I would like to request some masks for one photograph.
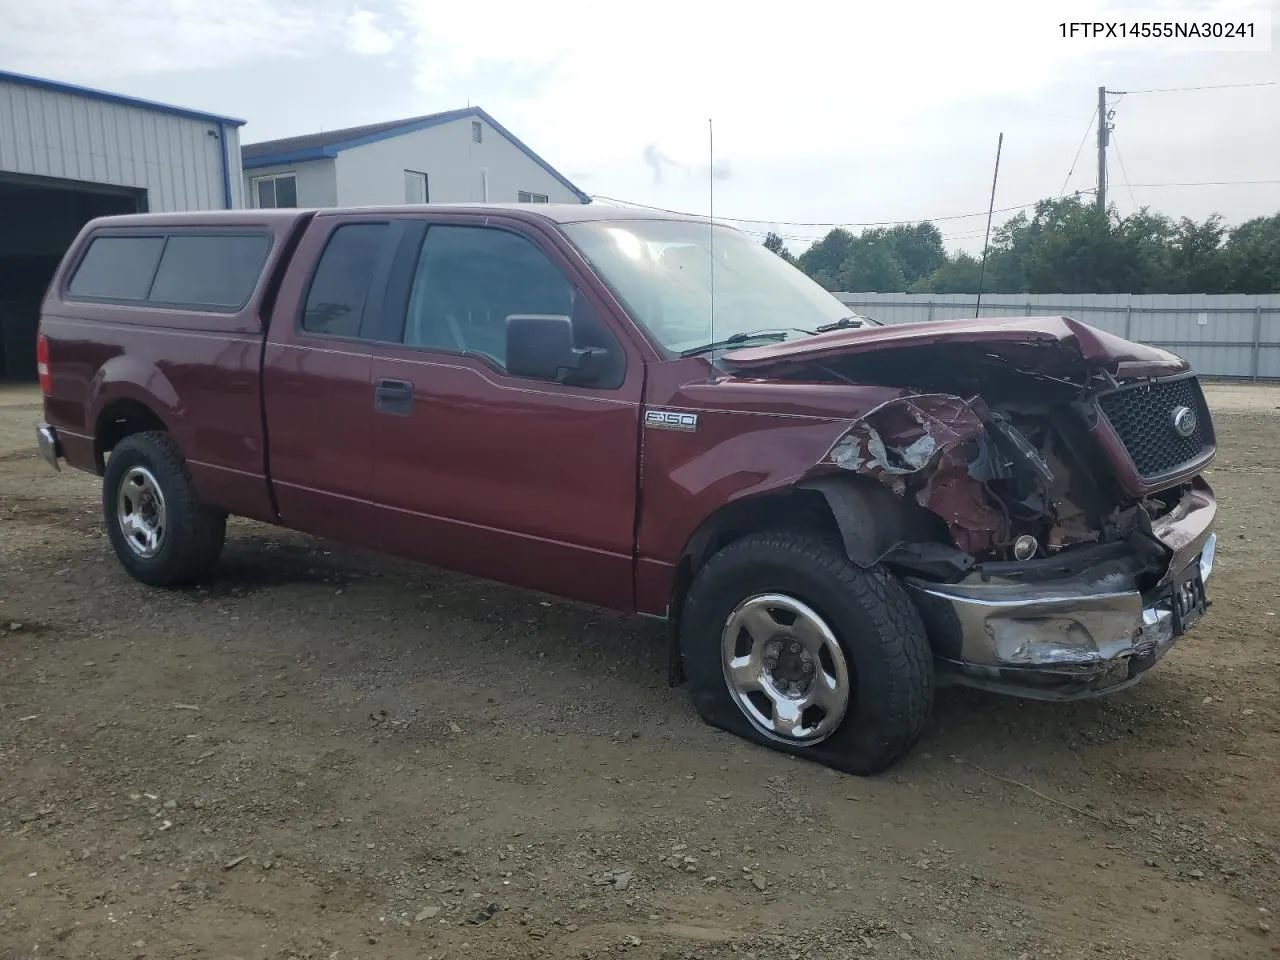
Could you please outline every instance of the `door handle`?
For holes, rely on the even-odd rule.
[[[379,379],[376,384],[374,401],[376,411],[383,414],[406,416],[412,412],[414,401],[414,392],[413,385],[407,381],[391,379]]]

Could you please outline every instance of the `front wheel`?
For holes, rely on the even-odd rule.
[[[781,532],[751,535],[731,544],[712,557],[696,576],[684,608],[681,631],[686,670],[695,704],[704,721],[746,738],[851,773],[866,775],[882,772],[908,753],[917,743],[931,711],[934,684],[932,655],[922,622],[901,584],[883,568],[861,569],[852,564],[838,546],[809,534]]]
[[[166,432],[144,432],[122,439],[109,456],[103,478],[103,511],[108,534],[119,561],[135,579],[152,586],[175,586],[196,581],[208,575],[216,565],[225,541],[226,515],[199,502],[177,444]]]

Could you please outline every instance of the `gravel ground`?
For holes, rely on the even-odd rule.
[[[1280,466],[1280,388],[1211,386],[1222,448],[1210,476],[1224,502],[1211,614],[1140,685],[1102,702],[1056,705],[944,690],[922,746],[889,775],[859,780],[757,748],[701,725],[681,689],[667,688],[661,626],[352,551],[253,523],[233,523],[221,578],[205,590],[148,591],[122,574],[102,533],[95,477],[51,471],[32,456],[38,397],[28,388],[0,390],[0,958],[327,958],[559,957],[704,958],[1254,958],[1280,953],[1277,769],[1280,747],[1276,484]]]

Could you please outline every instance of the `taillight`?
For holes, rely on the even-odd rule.
[[[49,350],[47,338],[44,334],[39,334],[37,340],[37,369],[40,387],[43,394],[47,396],[51,393],[51,378],[49,362]]]

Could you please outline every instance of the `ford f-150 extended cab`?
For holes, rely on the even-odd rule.
[[[44,300],[37,348],[45,416],[37,437],[45,459],[102,475],[105,523],[120,563],[140,582],[167,587],[210,575],[233,514],[579,601],[668,620],[673,682],[687,681],[704,720],[758,742],[858,774],[884,770],[918,742],[938,683],[957,682],[1037,698],[1079,698],[1117,690],[1138,679],[1206,609],[1204,582],[1213,567],[1215,498],[1200,474],[1216,453],[1213,426],[1199,383],[1181,358],[1058,316],[884,326],[859,316],[773,253],[731,228],[673,215],[584,206],[486,204],[125,216],[91,221],[67,253]]]

